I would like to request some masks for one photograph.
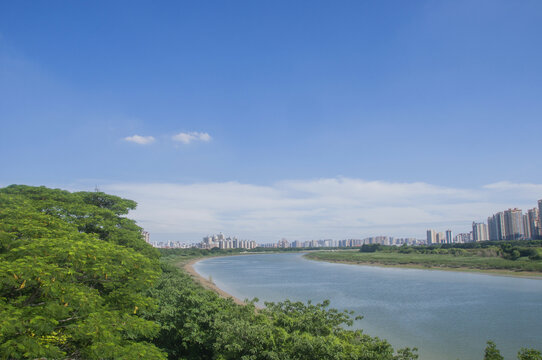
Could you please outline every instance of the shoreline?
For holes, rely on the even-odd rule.
[[[426,266],[422,264],[388,264],[376,262],[347,261],[337,260],[326,260],[313,258],[303,255],[307,260],[318,261],[341,264],[354,265],[360,265],[381,267],[398,268],[426,270],[447,271],[466,272],[498,276],[514,277],[518,278],[529,279],[542,280],[542,272],[517,272],[509,270],[491,269],[479,269],[464,267],[444,267]],[[189,274],[192,278],[204,288],[214,292],[223,298],[232,299],[237,305],[246,305],[246,302],[236,297],[220,288],[214,283],[201,275],[194,269],[193,265],[199,261],[206,259],[206,257],[192,259],[185,263],[177,263],[177,266],[181,268]],[[215,257],[221,257],[249,255],[253,255],[254,253],[217,256]],[[261,307],[256,305],[257,309]]]
[[[374,266],[378,267],[401,268],[412,269],[427,270],[467,272],[498,276],[503,276],[529,279],[542,280],[542,272],[517,271],[501,269],[480,269],[465,267],[444,267],[428,266],[421,264],[389,264],[377,262],[372,262],[354,261],[322,259],[313,258],[306,256],[302,256],[309,260],[340,264],[357,265]]]
[[[221,289],[215,284],[202,276],[192,267],[196,262],[206,259],[204,258],[197,258],[193,259],[182,265],[180,264],[185,271],[197,282],[206,289],[213,291],[221,297],[228,299],[229,298],[233,300],[236,304],[241,305],[245,305],[247,303]],[[217,256],[220,257],[226,257],[224,256]]]

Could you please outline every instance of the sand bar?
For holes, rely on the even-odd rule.
[[[224,291],[218,287],[211,281],[205,278],[195,271],[192,265],[201,260],[203,260],[206,258],[198,258],[190,261],[184,264],[183,269],[188,273],[198,282],[205,288],[211,290],[215,292],[219,295],[224,298],[230,298],[237,304],[242,305],[246,305],[246,303],[240,299]]]

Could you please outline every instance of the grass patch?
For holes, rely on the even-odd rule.
[[[524,257],[514,260],[505,259],[500,257],[489,257],[481,256],[470,253],[460,256],[448,254],[392,253],[382,252],[364,253],[357,251],[320,251],[306,254],[305,257],[316,260],[335,262],[367,264],[376,264],[392,266],[420,267],[454,269],[491,270],[504,270],[512,272],[525,272],[542,273],[542,260],[532,260],[527,257]]]

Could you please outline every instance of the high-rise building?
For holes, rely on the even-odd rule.
[[[433,229],[429,229],[428,231],[427,229],[427,245],[431,245],[436,243],[436,234],[434,230]]]
[[[498,232],[499,238],[497,239],[502,240],[508,238],[509,234],[509,232],[506,226],[504,212],[500,212],[496,214],[496,219]]]
[[[436,242],[439,244],[445,243],[445,236],[443,232],[438,232],[436,235]]]
[[[473,222],[472,226],[473,230],[473,241],[485,241],[489,240],[487,225],[484,223],[479,223]]]
[[[542,230],[540,220],[540,216],[538,208],[534,207],[536,208],[530,209],[527,212],[527,214],[530,228],[531,232],[531,239],[538,239],[542,238]]]
[[[504,210],[505,225],[507,233],[506,240],[520,240],[524,238],[523,219],[522,210],[516,208],[512,209]]]
[[[493,241],[498,240],[497,234],[496,223],[493,214],[493,216],[488,217],[487,221],[488,231],[488,235],[490,240]]]
[[[282,240],[279,240],[277,244],[279,248],[286,248],[290,247],[289,244],[288,240],[284,238],[280,239]]]
[[[539,225],[539,236],[542,237],[542,199],[540,200],[538,200],[538,205]]]
[[[446,243],[449,244],[453,243],[453,235],[451,230],[446,230]]]
[[[502,240],[507,239],[508,235],[504,214],[503,212],[499,212],[488,218],[488,231],[490,240]]]
[[[144,230],[143,229],[141,233],[144,239],[147,243],[150,243],[150,236],[149,232],[148,232]]]
[[[472,242],[472,232],[468,232],[470,233],[461,233],[455,236],[454,240],[456,240],[453,242],[460,243],[465,243]]]
[[[489,239],[492,241],[499,240],[499,232],[497,226],[497,222],[495,216],[497,215],[493,215],[489,217],[488,218],[487,223],[488,227],[488,231]]]
[[[531,225],[529,221],[529,218],[528,213],[522,216],[523,220],[523,229],[524,234],[523,234],[525,239],[532,239],[532,232]]]

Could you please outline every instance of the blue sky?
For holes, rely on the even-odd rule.
[[[197,240],[207,232],[220,231],[261,240],[363,236],[379,233],[422,237],[424,228],[435,226],[468,230],[468,223],[510,206],[533,207],[542,194],[542,93],[542,5],[541,1],[333,1],[99,2],[0,2],[0,150],[3,155],[0,185],[20,183],[86,190],[98,187],[133,198],[141,205],[135,217],[159,239]],[[407,194],[421,182],[430,196],[410,198],[406,203],[360,197],[355,205],[346,203],[359,188],[372,189],[371,184],[383,185],[382,195],[402,185]],[[391,207],[400,214],[412,208],[422,211],[398,230],[399,219],[377,220],[370,217]],[[349,213],[339,212],[341,202],[294,203],[297,198],[329,198],[335,183],[342,184],[341,197]],[[185,191],[196,194],[189,208],[171,200],[173,192],[186,201]],[[165,205],[174,216],[166,222],[152,216]],[[434,188],[471,195],[431,197]],[[135,135],[155,139],[144,145],[126,139]],[[165,184],[174,187],[149,197],[149,185],[163,190]],[[263,198],[283,200],[279,207],[255,200]],[[269,224],[262,222],[269,207],[276,209]],[[215,210],[205,204],[214,200],[224,204]],[[306,190],[315,184],[325,185],[316,192]],[[304,221],[290,224],[291,217]],[[451,213],[458,202],[464,204]]]

